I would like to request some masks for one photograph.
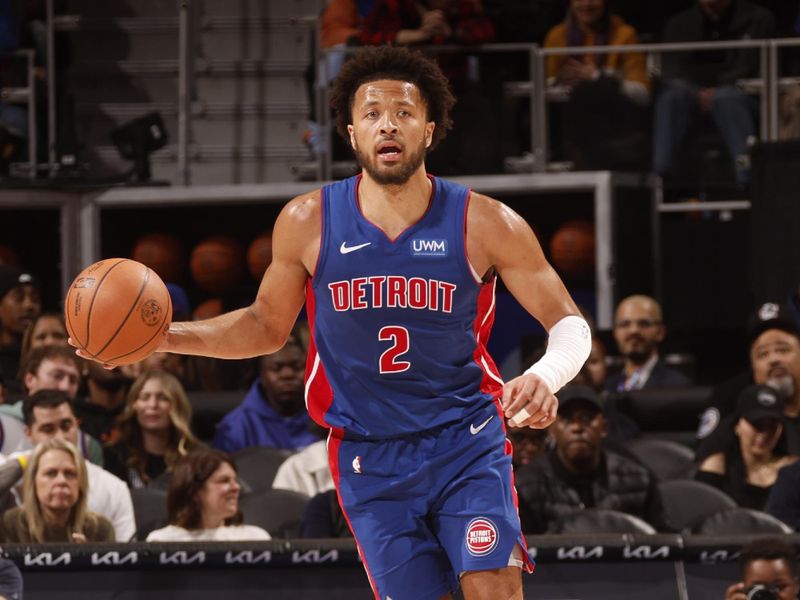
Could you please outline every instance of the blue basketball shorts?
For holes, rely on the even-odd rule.
[[[353,532],[376,598],[380,600],[436,600],[457,589],[460,575],[467,571],[499,569],[513,564],[533,571],[521,532],[511,461],[511,446],[507,439],[499,405],[489,404],[464,422],[401,438],[377,440],[356,440],[331,436],[328,445],[330,462],[343,510]],[[522,551],[514,552],[517,543]]]

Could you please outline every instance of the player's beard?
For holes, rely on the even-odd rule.
[[[357,148],[353,149],[360,165],[375,182],[382,185],[404,185],[424,162],[426,154],[425,140],[423,139],[417,149],[412,153],[408,147],[403,149],[403,155],[409,153],[405,160],[391,166],[379,165],[377,155],[369,155]]]

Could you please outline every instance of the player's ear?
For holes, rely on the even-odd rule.
[[[433,133],[435,129],[436,123],[432,121],[426,123],[426,130],[425,134],[426,136],[425,143],[425,147],[428,148],[431,146],[432,142]]]
[[[347,130],[349,135],[351,147],[355,150],[356,148],[356,143],[354,133],[354,127],[351,125],[347,125]]]

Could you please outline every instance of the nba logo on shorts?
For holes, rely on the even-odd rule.
[[[497,528],[488,518],[478,517],[469,522],[466,531],[466,546],[469,553],[474,556],[479,557],[487,555],[496,547],[498,539]]]

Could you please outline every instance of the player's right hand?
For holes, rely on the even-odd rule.
[[[110,364],[99,361],[77,345],[71,337],[68,337],[67,341],[69,345],[76,349],[74,350],[78,356],[86,360],[91,360],[100,364],[107,370],[111,370],[115,368],[115,365]]]

